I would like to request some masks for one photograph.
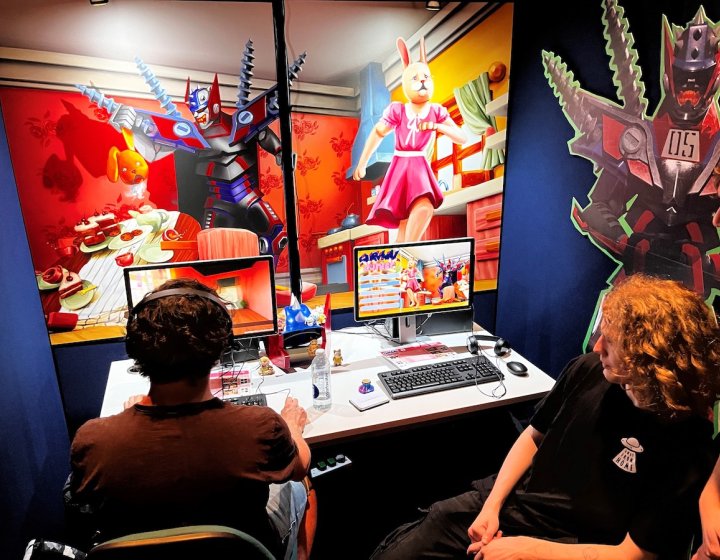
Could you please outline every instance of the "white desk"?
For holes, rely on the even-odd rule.
[[[309,421],[304,433],[309,444],[337,441],[370,433],[399,428],[429,421],[536,399],[545,395],[554,386],[554,380],[514,351],[504,358],[496,358],[492,351],[494,342],[481,342],[481,349],[505,374],[504,383],[508,392],[501,398],[493,398],[490,394],[499,383],[489,383],[396,400],[360,413],[348,400],[357,393],[363,378],[370,378],[377,391],[383,391],[377,377],[378,373],[392,368],[389,362],[380,356],[380,349],[396,346],[373,333],[364,326],[331,332],[328,354],[332,357],[332,348],[341,348],[345,365],[332,368],[332,391],[333,403],[330,410],[320,413],[312,408],[312,387],[309,370],[286,374],[278,369],[275,375],[260,377],[257,373],[257,363],[250,363],[245,366],[252,372],[254,389],[261,383],[260,392],[268,393],[268,404],[278,412],[281,408],[288,390],[308,412]],[[128,371],[131,360],[112,362],[100,416],[106,416],[120,412],[128,396],[147,393],[149,382],[144,378]],[[457,351],[455,358],[469,356],[464,344],[469,333],[457,333],[438,336],[424,337],[420,340],[438,340]],[[508,372],[504,362],[512,360],[524,362],[528,368],[528,375],[520,377]]]

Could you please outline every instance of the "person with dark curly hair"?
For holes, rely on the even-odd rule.
[[[712,440],[711,407],[720,388],[720,333],[714,314],[699,295],[675,281],[635,275],[611,290],[602,304],[601,334],[592,353],[577,357],[566,366],[552,391],[542,400],[530,422],[509,451],[497,475],[473,482],[470,492],[433,504],[421,519],[396,529],[377,547],[372,559],[447,558],[557,560],[566,558],[636,560],[687,558],[697,517],[697,500],[719,453]]]
[[[129,400],[123,413],[86,422],[75,435],[71,450],[71,473],[66,492],[72,511],[84,511],[87,524],[97,532],[91,543],[131,533],[188,525],[220,524],[243,530],[264,543],[277,558],[290,557],[296,552],[298,530],[308,498],[307,486],[301,483],[307,475],[311,453],[302,433],[308,416],[296,399],[289,397],[280,414],[261,406],[237,406],[213,397],[209,387],[209,374],[229,342],[233,324],[225,304],[213,290],[194,280],[180,279],[168,281],[147,296],[130,312],[127,327],[126,349],[142,375],[150,379],[149,395]]]

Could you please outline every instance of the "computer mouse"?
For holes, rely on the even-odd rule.
[[[524,376],[528,374],[528,370],[526,366],[522,363],[517,361],[510,361],[506,363],[506,364],[509,371],[513,374],[519,376]]]

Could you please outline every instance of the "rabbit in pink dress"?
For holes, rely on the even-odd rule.
[[[460,144],[466,142],[466,135],[455,123],[442,105],[430,101],[434,86],[427,63],[424,39],[420,40],[420,61],[411,64],[407,47],[402,38],[397,38],[397,46],[403,65],[402,85],[408,103],[392,102],[385,110],[382,117],[370,133],[352,178],[358,181],[365,176],[367,162],[384,137],[395,130],[395,151],[366,223],[398,230],[397,241],[416,241],[420,239],[428,227],[434,211],[442,203],[443,195],[425,154],[428,145],[434,140],[435,131],[440,131],[454,142]]]

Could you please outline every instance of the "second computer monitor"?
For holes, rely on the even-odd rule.
[[[400,332],[398,336],[404,343],[415,339],[415,315],[442,312],[468,310],[472,307],[474,256],[474,238],[461,238],[449,240],[438,240],[365,246],[355,246],[353,255],[355,280],[354,295],[354,315],[356,321],[370,321],[383,318],[399,318]]]
[[[183,278],[194,279],[216,291],[222,299],[228,302],[228,309],[233,319],[233,336],[238,339],[255,337],[277,333],[278,328],[277,310],[275,302],[275,291],[273,257],[268,255],[238,258],[159,264],[143,266],[129,267],[124,270],[125,282],[128,304],[131,308],[140,301],[146,293],[156,289],[168,280]]]

